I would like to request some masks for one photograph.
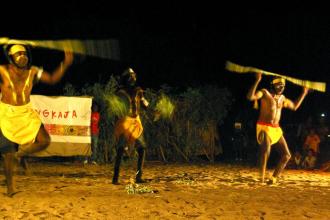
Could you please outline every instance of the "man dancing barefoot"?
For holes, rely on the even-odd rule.
[[[143,166],[145,157],[146,145],[147,145],[143,134],[143,127],[140,119],[141,103],[146,109],[149,105],[149,102],[145,98],[141,87],[137,86],[136,82],[137,78],[137,74],[130,67],[123,72],[122,76],[122,84],[120,88],[117,93],[119,97],[126,101],[128,107],[128,111],[126,115],[118,120],[115,127],[115,136],[117,147],[117,152],[115,161],[114,166],[114,173],[112,183],[116,185],[120,183],[118,181],[121,162],[125,147],[130,146],[136,146],[138,155],[137,167],[137,171],[135,179],[136,183],[143,183],[146,181],[142,179]]]
[[[281,156],[269,183],[275,183],[278,177],[284,169],[291,156],[290,152],[279,123],[280,121],[282,108],[287,108],[295,111],[298,109],[308,92],[308,88],[304,87],[303,91],[299,98],[294,102],[284,96],[283,92],[285,88],[285,80],[282,78],[276,77],[271,81],[270,90],[264,89],[256,91],[258,85],[262,77],[262,73],[256,73],[256,81],[250,89],[246,97],[251,101],[261,100],[261,104],[259,116],[256,127],[256,131],[257,141],[261,148],[260,166],[261,178],[261,183],[264,183],[266,168],[272,145],[275,145],[279,148]]]
[[[50,137],[42,124],[38,115],[34,110],[30,102],[30,96],[34,84],[39,81],[49,84],[54,84],[60,81],[68,67],[73,63],[73,56],[71,52],[66,51],[64,60],[55,70],[52,74],[47,73],[41,68],[31,65],[31,58],[29,54],[28,46],[17,44],[13,45],[6,45],[5,50],[10,64],[0,66],[0,85],[2,96],[0,103],[0,152],[4,158],[4,173],[6,177],[7,189],[7,196],[13,196],[16,192],[13,179],[14,165],[14,161],[22,157],[45,149],[50,144]]]

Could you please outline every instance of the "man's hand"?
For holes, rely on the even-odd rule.
[[[262,73],[260,72],[256,72],[255,77],[257,82],[260,82],[262,78]]]
[[[63,63],[65,66],[69,66],[71,65],[73,61],[73,56],[74,58],[72,51],[68,50],[66,50],[64,51],[65,55],[65,58],[63,62]]]
[[[307,87],[304,87],[303,89],[303,93],[306,94],[308,94],[309,90]]]

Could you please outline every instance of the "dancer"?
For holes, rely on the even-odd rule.
[[[139,116],[140,112],[140,107],[141,103],[144,107],[148,107],[149,103],[144,97],[142,88],[136,85],[136,81],[137,77],[135,72],[130,68],[126,69],[121,76],[122,80],[122,84],[117,93],[118,96],[127,103],[128,108],[127,115],[126,115],[118,120],[115,127],[115,137],[117,146],[117,152],[115,160],[114,169],[114,173],[112,183],[114,184],[118,184],[119,172],[121,162],[124,151],[125,148],[134,146],[134,144],[137,149],[138,155],[137,167],[137,171],[135,179],[136,183],[141,183],[145,182],[142,178],[142,172],[145,154],[146,145],[143,133],[143,127]]]
[[[304,87],[303,91],[299,98],[294,102],[284,96],[283,92],[285,88],[285,79],[278,77],[274,77],[270,86],[270,91],[263,89],[256,91],[258,85],[262,78],[262,73],[257,72],[255,82],[248,92],[247,97],[250,101],[254,101],[261,100],[261,104],[259,116],[256,127],[257,141],[261,148],[260,168],[261,176],[261,183],[264,183],[266,168],[272,145],[276,144],[280,151],[281,157],[269,182],[270,183],[275,183],[278,177],[284,169],[291,156],[288,146],[279,123],[280,121],[282,108],[287,108],[295,111],[298,109],[308,92],[308,88]]]
[[[16,192],[13,176],[15,160],[20,162],[20,158],[45,149],[50,144],[50,137],[42,124],[38,115],[34,110],[30,102],[30,97],[33,85],[39,81],[49,84],[54,84],[60,81],[68,67],[73,63],[73,54],[69,51],[65,51],[65,58],[55,70],[52,74],[48,73],[41,68],[31,65],[31,56],[29,46],[21,44],[6,44],[4,48],[9,64],[0,66],[0,86],[2,94],[0,105],[0,152],[4,158],[4,173],[6,178],[7,188],[7,196],[13,196]]]

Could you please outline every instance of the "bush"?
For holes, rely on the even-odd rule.
[[[175,89],[165,85],[158,91],[150,88],[145,90],[145,97],[150,103],[148,111],[141,111],[141,118],[144,128],[144,133],[148,146],[147,158],[152,159],[157,158],[166,161],[191,161],[198,155],[206,155],[209,160],[213,161],[215,156],[221,151],[219,141],[218,126],[222,124],[232,103],[231,94],[227,88],[220,88],[214,85],[207,85],[194,88],[189,87],[184,92],[179,92]],[[92,96],[94,102],[98,103],[101,116],[100,127],[100,140],[103,156],[100,155],[101,159],[107,162],[112,160],[115,150],[115,145],[113,135],[114,127],[116,120],[120,117],[120,113],[125,111],[124,107],[118,99],[116,99],[115,92],[118,87],[118,81],[112,76],[106,84],[85,85],[79,92],[72,85],[67,84],[64,89],[64,95],[75,96]],[[155,110],[162,115],[155,119]]]

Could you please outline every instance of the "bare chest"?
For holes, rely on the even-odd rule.
[[[19,71],[9,68],[4,71],[1,71],[1,77],[2,81],[1,86],[1,90],[5,99],[11,100],[10,102],[14,104],[20,103],[24,103],[28,101],[28,97],[32,89],[33,81],[33,77],[32,70],[21,70]]]
[[[266,94],[263,99],[262,102],[264,102],[264,106],[265,104],[268,108],[273,109],[279,109],[283,108],[284,98],[284,96],[282,95],[278,95]]]

